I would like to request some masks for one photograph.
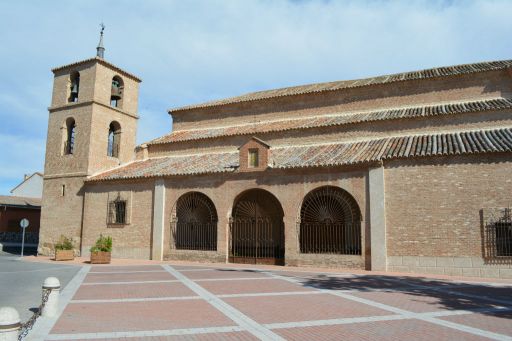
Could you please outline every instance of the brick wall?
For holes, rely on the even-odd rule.
[[[385,179],[387,239],[390,270],[401,271],[433,272],[451,274],[479,275],[488,276],[498,273],[500,268],[507,270],[512,262],[499,265],[485,265],[483,257],[482,228],[480,213],[482,209],[512,206],[512,178],[511,180],[512,158],[510,154],[490,154],[458,157],[446,157],[385,162]]]

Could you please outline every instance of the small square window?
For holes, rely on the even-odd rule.
[[[248,158],[248,167],[251,168],[257,168],[259,165],[259,160],[258,149],[249,149]]]

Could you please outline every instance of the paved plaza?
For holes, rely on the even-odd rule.
[[[191,265],[154,264],[123,266],[83,266],[61,294],[61,312],[59,318],[40,321],[31,339],[58,340],[267,340],[436,340],[512,340],[512,284],[507,282],[493,283],[449,278],[441,279],[391,275],[302,271],[294,268]]]

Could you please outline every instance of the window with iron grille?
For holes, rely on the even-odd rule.
[[[508,258],[512,257],[512,210],[509,208],[488,210],[484,224],[485,234],[486,258],[497,259],[508,257]]]
[[[115,200],[109,203],[109,223],[112,224],[126,224],[127,222],[127,204],[126,200],[122,200],[118,198],[118,199]]]

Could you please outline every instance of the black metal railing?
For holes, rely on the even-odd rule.
[[[180,250],[192,250],[213,251],[217,250],[217,223],[215,222],[208,223],[188,222],[173,222],[171,228],[172,243],[175,249]]]
[[[35,312],[33,314],[25,323],[21,324],[21,328],[18,337],[18,341],[26,340],[25,339],[28,334],[32,329],[37,319],[41,316],[42,312],[43,309],[47,302],[52,290],[50,289],[43,289],[42,296],[42,302]]]
[[[498,211],[498,214],[490,215],[484,223],[484,227],[486,256],[487,258],[512,257],[512,210],[509,208],[505,208]]]
[[[360,223],[350,224],[320,223],[299,223],[299,240],[301,253],[328,254],[361,255],[361,228]]]
[[[280,259],[284,258],[284,231],[282,222],[271,218],[262,217],[260,218],[236,218],[230,220],[230,257],[262,259]]]

